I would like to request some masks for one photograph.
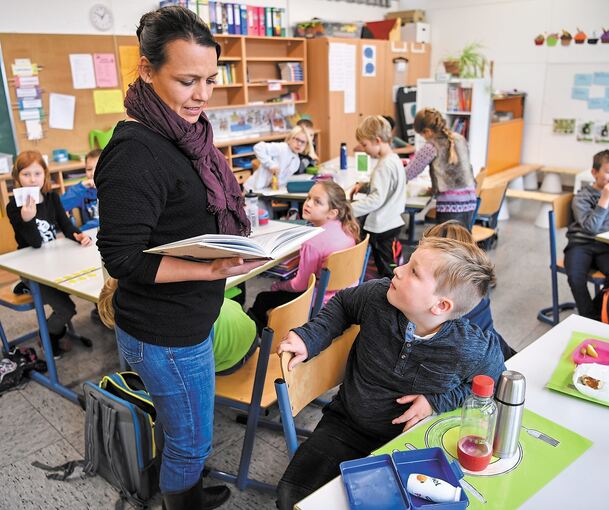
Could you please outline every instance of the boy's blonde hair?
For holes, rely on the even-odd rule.
[[[301,125],[297,125],[290,131],[285,140],[287,143],[292,139],[299,134],[302,134],[306,140],[306,144],[302,154],[306,155],[312,159],[317,160],[318,158],[314,148],[312,139],[309,130],[305,126]]]
[[[370,140],[374,141],[377,137],[383,142],[390,143],[392,139],[392,129],[388,121],[380,115],[371,115],[373,116],[368,116],[361,122],[356,131],[356,137],[359,143],[365,140]]]
[[[104,282],[104,285],[100,293],[98,303],[98,309],[100,318],[103,324],[110,329],[114,329],[115,323],[113,301],[113,297],[118,285],[118,280],[114,278],[110,277]]]
[[[426,238],[429,237],[435,237],[452,239],[466,243],[475,244],[475,241],[471,233],[457,220],[448,220],[448,221],[428,227],[424,232],[422,237]]]
[[[489,288],[495,283],[494,267],[487,254],[474,244],[446,238],[434,237],[424,237],[419,244],[419,249],[437,250],[441,255],[441,261],[435,269],[434,276],[436,283],[436,295],[444,295],[452,299],[454,306],[451,319],[459,318],[471,311],[488,292]]]

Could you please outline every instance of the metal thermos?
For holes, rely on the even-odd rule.
[[[508,458],[513,456],[517,451],[524,407],[526,384],[525,377],[520,373],[515,371],[507,370],[502,373],[499,380],[495,397],[498,409],[498,413],[493,444],[493,455],[502,458]]]

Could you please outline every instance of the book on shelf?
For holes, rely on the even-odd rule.
[[[297,250],[301,244],[322,232],[323,228],[297,225],[287,223],[273,222],[268,225],[258,228],[249,238],[235,235],[217,234],[207,234],[186,239],[145,250],[148,253],[200,261],[205,261],[220,258],[241,257],[246,260],[266,259],[270,260]]]
[[[304,75],[301,63],[299,62],[281,62],[283,63],[278,63],[281,79],[287,81],[291,82],[296,81],[304,81]]]
[[[468,87],[461,87],[459,84],[454,86],[449,86],[447,93],[447,113],[456,112],[471,112],[472,94],[473,89]]]

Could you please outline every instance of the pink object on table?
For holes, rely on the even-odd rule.
[[[576,364],[591,363],[595,363],[605,365],[609,365],[609,343],[596,339],[590,338],[583,341],[573,352],[573,360]],[[596,359],[588,354],[582,354],[581,352],[582,348],[585,348],[588,344],[592,345],[599,356]]]

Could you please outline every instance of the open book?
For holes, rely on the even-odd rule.
[[[250,238],[235,235],[207,234],[167,244],[146,250],[144,252],[196,260],[209,260],[218,258],[241,257],[246,260],[259,259],[272,259],[287,255],[297,250],[307,240],[322,232],[322,228],[303,226],[279,222],[271,222],[270,224],[257,228]]]

